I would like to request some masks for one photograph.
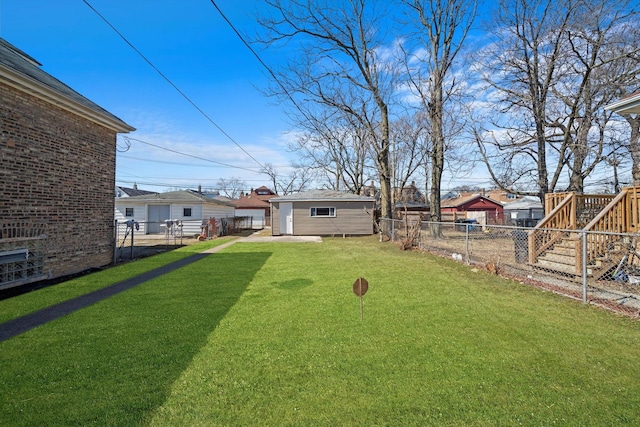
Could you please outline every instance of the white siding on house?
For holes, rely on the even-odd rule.
[[[123,233],[125,229],[124,223],[131,219],[139,223],[139,232],[146,235],[146,224],[147,208],[145,204],[140,205],[132,204],[118,204],[118,200],[116,200],[115,211],[115,215],[114,219],[118,222],[119,232]],[[125,214],[127,208],[133,208],[134,217],[126,217]]]
[[[171,204],[171,219],[177,220],[190,221],[195,220],[202,219],[203,208],[201,203],[193,204]],[[184,216],[184,208],[191,208],[191,216]]]
[[[252,223],[253,229],[259,229],[264,228],[265,224],[265,209],[236,209],[235,216],[240,217],[252,217]]]
[[[207,220],[212,217],[217,219],[226,218],[230,218],[235,216],[235,207],[231,206],[222,205],[214,204],[206,204],[204,207],[202,219]]]
[[[185,192],[175,192],[175,197],[167,197],[167,193],[159,195],[136,197],[116,199],[115,206],[115,218],[120,223],[132,219],[139,222],[141,232],[166,233],[164,220],[175,220],[182,221],[182,233],[187,236],[201,234],[201,225],[212,217],[218,220],[222,218],[233,217],[235,213],[235,208],[215,201],[197,197]],[[161,218],[156,218],[161,224],[156,223],[152,231],[150,227],[146,227],[146,223],[150,220],[150,207],[156,208],[161,207],[166,209],[166,213],[161,215]],[[127,208],[134,208],[134,218],[124,216]],[[191,216],[184,216],[185,209],[191,209]]]

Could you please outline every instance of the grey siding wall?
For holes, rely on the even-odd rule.
[[[293,235],[367,235],[373,233],[373,220],[367,213],[365,209],[372,214],[373,210],[373,202],[367,202],[323,201],[315,202],[298,201],[293,203]],[[335,207],[336,211],[336,217],[310,217],[310,207]]]
[[[279,207],[279,203],[272,203],[271,218],[272,235],[277,236],[275,235],[280,235],[280,222]]]

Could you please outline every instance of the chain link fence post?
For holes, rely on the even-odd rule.
[[[465,223],[465,264],[470,265],[469,242],[469,230],[470,226],[469,225]]]

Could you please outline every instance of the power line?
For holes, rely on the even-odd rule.
[[[215,127],[226,137],[245,153],[249,157],[263,170],[264,166],[246,150],[233,138],[202,110],[199,106],[165,75],[147,58],[113,25],[101,14],[86,0],[82,1],[97,15],[127,44],[152,68],[170,85],[189,103]]]
[[[189,157],[223,166],[238,169],[243,170],[254,173],[261,173],[258,171],[247,168],[233,165],[217,161],[186,153],[180,152],[176,150],[171,149],[138,139],[127,136],[122,137],[127,141],[134,141],[154,147],[160,149],[184,156]]]
[[[298,104],[285,86],[271,69],[262,59],[258,54],[245,39],[218,6],[214,0],[210,0],[214,7],[241,41],[270,75],[283,91],[296,108],[300,113],[306,116],[303,110]]]

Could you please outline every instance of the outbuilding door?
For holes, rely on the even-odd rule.
[[[283,202],[279,204],[280,224],[280,230],[281,234],[289,234],[289,235],[293,233],[293,216],[292,203],[287,203]]]
[[[161,224],[164,225],[166,220],[170,219],[170,205],[149,205],[148,208],[148,215],[147,234],[164,232],[166,230],[160,226]]]

